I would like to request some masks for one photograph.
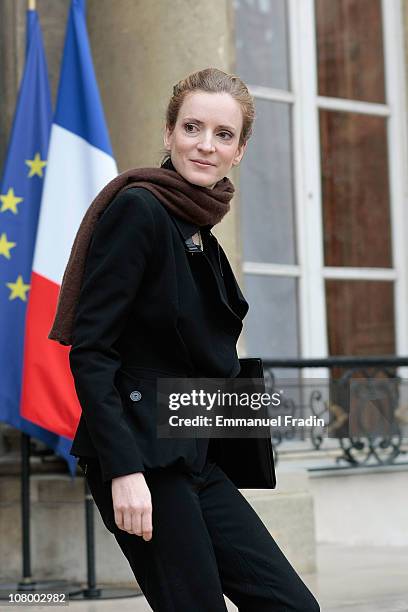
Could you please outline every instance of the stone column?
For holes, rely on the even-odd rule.
[[[231,0],[207,0],[203,2],[188,0],[122,0],[114,2],[110,0],[88,0],[88,23],[95,66],[114,151],[120,170],[135,166],[158,165],[162,156],[164,119],[165,111],[174,84],[189,73],[212,66],[228,72],[233,72],[235,68],[234,14]],[[213,232],[220,238],[240,282],[240,254],[238,197],[234,197],[230,212]],[[230,178],[238,186],[238,172],[233,171]]]

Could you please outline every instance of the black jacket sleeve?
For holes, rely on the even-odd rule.
[[[122,475],[143,471],[144,467],[133,435],[124,417],[124,412],[120,395],[115,385],[115,375],[121,364],[120,354],[115,348],[115,343],[124,329],[144,273],[152,256],[152,252],[155,241],[155,226],[153,214],[148,202],[138,193],[139,189],[129,189],[118,195],[109,206],[97,223],[88,252],[84,276],[74,323],[73,341],[69,357],[71,369],[86,425],[98,454],[104,481]]]

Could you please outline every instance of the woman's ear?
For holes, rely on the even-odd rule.
[[[171,137],[172,133],[168,127],[169,126],[166,126],[164,131],[163,138],[164,145],[167,150],[170,149],[171,145]]]
[[[233,160],[232,165],[235,166],[239,164],[242,159],[243,156],[247,145],[247,142],[245,142],[245,143],[238,147],[237,152]]]

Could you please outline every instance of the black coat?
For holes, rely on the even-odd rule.
[[[87,257],[85,272],[74,324],[73,342],[70,354],[70,364],[82,413],[71,451],[74,456],[98,456],[105,481],[115,477],[152,468],[179,464],[189,469],[199,469],[206,450],[205,441],[193,439],[165,439],[156,437],[155,403],[156,393],[155,378],[162,376],[236,377],[240,369],[236,346],[248,305],[239,288],[225,253],[211,232],[212,225],[201,229],[204,251],[196,251],[191,238],[199,228],[176,217],[147,189],[131,188],[116,197],[97,223]]]

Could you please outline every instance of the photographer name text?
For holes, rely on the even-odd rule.
[[[254,417],[244,418],[240,417],[234,418],[226,417],[219,415],[212,417],[200,415],[193,417],[181,417],[177,415],[173,415],[169,417],[169,424],[173,427],[214,427],[265,427],[269,426],[274,427],[324,427],[325,423],[324,419],[316,417],[315,415],[304,418],[300,418],[289,415],[279,415],[275,417],[267,418],[252,418]]]

